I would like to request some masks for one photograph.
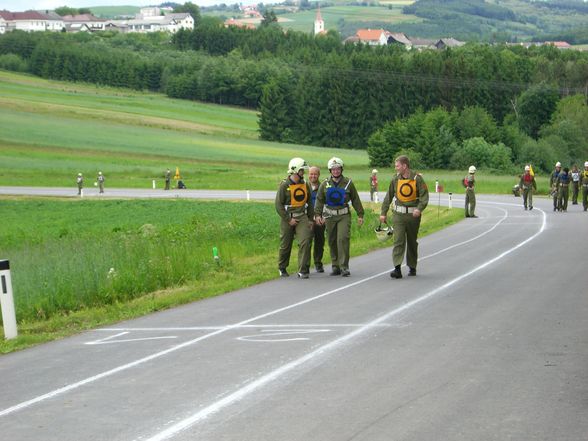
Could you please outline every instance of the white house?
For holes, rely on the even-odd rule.
[[[63,20],[55,15],[42,14],[36,11],[16,12],[10,12],[3,9],[0,13],[0,32],[2,33],[14,30],[22,30],[27,32],[42,31],[60,31],[64,26]]]

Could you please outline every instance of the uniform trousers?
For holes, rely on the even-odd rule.
[[[563,211],[567,210],[569,195],[569,189],[567,185],[560,185],[559,189],[558,190],[558,202],[557,207],[560,211],[564,210]]]
[[[280,240],[280,244],[278,260],[278,268],[284,270],[288,267],[294,238],[296,235],[298,242],[298,273],[309,273],[312,232],[309,227],[310,223],[308,216],[304,215],[298,218],[298,223],[294,226],[290,226],[288,222],[282,219],[280,226],[281,231]]]
[[[528,208],[526,207],[532,208],[533,206],[533,189],[528,187],[523,187],[523,196],[524,208]]]
[[[393,262],[394,266],[401,266],[406,252],[407,263],[410,268],[416,268],[418,259],[418,245],[417,238],[421,220],[421,216],[415,218],[412,213],[402,213],[394,212],[393,222],[394,234]]]
[[[467,217],[471,217],[475,215],[476,199],[474,190],[470,188],[466,189],[465,200],[465,216]]]
[[[325,225],[321,225],[315,224],[313,228],[312,250],[313,260],[315,266],[321,266],[323,258],[324,253],[325,237]]]
[[[336,215],[326,218],[326,228],[332,264],[332,268],[338,268],[342,270],[349,270],[350,246],[351,224],[351,214],[349,214]]]

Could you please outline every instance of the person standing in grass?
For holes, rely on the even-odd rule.
[[[97,182],[99,187],[99,193],[102,194],[104,193],[104,186],[105,178],[101,171],[99,171],[98,174],[97,178]]]
[[[418,257],[418,244],[417,240],[422,211],[428,206],[429,194],[427,186],[422,176],[411,170],[408,156],[401,155],[395,161],[396,176],[392,180],[383,202],[381,209],[380,222],[386,223],[388,209],[394,200],[393,215],[394,243],[393,254],[393,263],[395,268],[390,274],[390,278],[402,279],[401,267],[406,250],[406,258],[409,269],[409,276],[416,276],[416,272]]]
[[[321,225],[325,224],[328,240],[332,264],[332,271],[330,275],[335,276],[340,275],[344,277],[350,276],[349,266],[351,225],[351,211],[349,205],[351,204],[357,213],[359,226],[363,225],[364,210],[358,193],[351,179],[343,176],[343,162],[340,158],[334,157],[328,161],[328,168],[331,174],[330,178],[322,182],[319,188],[314,209],[316,222]]]
[[[466,189],[465,200],[465,218],[478,218],[475,214],[476,201],[475,192],[475,177],[476,167],[472,165],[469,167],[468,174],[464,179],[463,184]]]
[[[313,228],[312,251],[315,268],[317,273],[324,273],[324,267],[322,261],[324,253],[325,237],[325,225],[314,222]],[[319,180],[320,176],[320,167],[312,166],[309,170],[309,181],[311,188],[311,200],[313,208],[316,204],[316,198],[320,184]]]
[[[81,196],[83,188],[83,177],[82,173],[78,173],[76,180],[76,181],[78,188],[78,195],[80,195]]]
[[[519,187],[522,189],[523,195],[524,210],[533,210],[533,194],[537,189],[536,181],[532,172],[530,165],[526,165],[524,169],[524,174],[520,177]]]
[[[280,244],[278,260],[279,277],[289,277],[288,268],[294,236],[298,239],[299,248],[298,255],[298,278],[309,279],[309,272],[313,221],[312,212],[311,187],[304,181],[304,172],[310,168],[304,159],[296,157],[290,160],[287,172],[288,176],[280,184],[275,199],[275,209],[281,219],[280,226]]]

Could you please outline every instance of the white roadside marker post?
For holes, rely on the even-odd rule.
[[[2,316],[5,339],[12,339],[17,337],[17,328],[11,280],[9,260],[0,260],[0,305],[2,312]]]

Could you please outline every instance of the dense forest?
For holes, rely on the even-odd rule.
[[[269,141],[367,149],[373,165],[388,165],[391,155],[406,148],[418,154],[425,166],[450,167],[459,166],[459,153],[470,139],[480,139],[487,143],[468,147],[473,153],[500,148],[503,153],[483,161],[488,168],[504,169],[533,159],[534,152],[542,149],[548,159],[557,157],[562,161],[584,161],[588,156],[586,97],[588,86],[588,53],[559,50],[550,46],[525,48],[517,46],[471,44],[450,50],[409,51],[397,46],[375,47],[343,44],[339,35],[333,32],[317,37],[295,32],[284,32],[276,23],[266,23],[255,31],[223,26],[216,20],[204,16],[193,31],[182,30],[170,38],[167,34],[71,34],[10,32],[0,36],[0,68],[28,72],[46,78],[84,82],[162,92],[171,97],[242,106],[259,109],[260,137]],[[473,117],[485,119],[493,129],[486,133]],[[433,144],[439,145],[439,153],[429,154]],[[429,134],[418,137],[415,127]],[[468,117],[470,129],[462,129]],[[399,130],[400,125],[413,128]]]

